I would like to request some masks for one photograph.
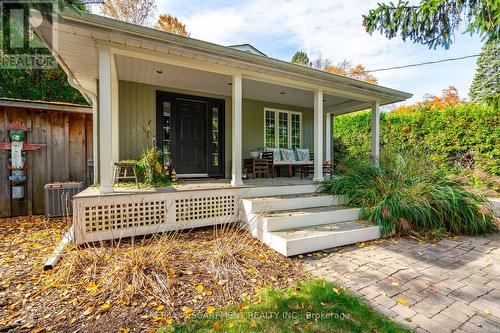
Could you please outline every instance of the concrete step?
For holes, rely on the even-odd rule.
[[[290,256],[336,247],[352,244],[362,241],[366,241],[380,238],[380,231],[378,226],[366,225],[358,221],[347,221],[334,223],[280,231],[266,232],[261,233],[263,242],[278,252],[286,256]]]
[[[494,213],[497,216],[495,217],[500,217],[500,198],[488,198],[488,199],[490,203]]]
[[[301,194],[282,195],[243,199],[242,202],[247,213],[267,213],[279,211],[293,210],[307,208],[338,205],[343,203],[343,198],[338,196],[334,196],[317,193],[299,193]]]
[[[269,232],[305,227],[342,222],[351,221],[359,219],[360,208],[346,208],[345,206],[337,205],[333,205],[331,206],[327,206],[306,208],[282,211],[277,211],[265,213],[259,213],[255,215],[259,223],[257,227]]]
[[[249,185],[243,190],[241,194],[243,198],[269,197],[276,196],[292,195],[311,194],[315,193],[319,185],[315,184],[287,185],[274,185],[270,184],[270,185],[266,187],[260,186],[256,186]]]

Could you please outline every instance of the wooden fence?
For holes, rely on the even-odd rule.
[[[4,103],[0,99],[0,142],[8,142],[8,134],[4,129],[5,125],[11,122],[21,122],[30,128],[26,142],[45,144],[47,145],[39,150],[26,152],[26,158],[28,166],[24,199],[11,199],[11,186],[8,178],[10,173],[7,168],[10,154],[10,150],[0,150],[0,217],[37,214],[42,214],[44,210],[44,185],[51,182],[62,181],[82,181],[89,185],[91,175],[88,168],[88,160],[92,160],[92,115],[89,108],[57,104],[8,101]]]

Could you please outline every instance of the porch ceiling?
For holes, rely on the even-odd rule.
[[[231,96],[231,76],[198,70],[140,59],[123,56],[116,56],[116,63],[118,79],[121,80],[138,82],[163,87],[167,90],[171,87],[188,90],[203,92],[225,96]],[[247,79],[243,79],[243,98],[258,100],[267,102],[313,108],[313,93],[310,91],[264,82]],[[354,100],[337,96],[329,95],[325,95],[324,107],[335,110],[337,106],[343,105],[347,102],[353,102]],[[363,102],[357,101],[360,106]]]

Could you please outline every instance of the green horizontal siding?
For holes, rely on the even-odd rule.
[[[231,130],[232,112],[231,97],[219,95],[145,84],[127,81],[119,81],[119,134],[120,140],[119,159],[134,159],[138,157],[146,145],[151,145],[156,134],[156,91],[162,91],[222,99],[225,100],[225,142],[226,176],[230,176],[231,144]],[[308,148],[312,151],[313,145],[313,113],[312,109],[253,100],[243,99],[243,130],[242,134],[243,158],[249,158],[250,151],[264,147],[264,108],[271,108],[302,112],[303,135],[302,139],[303,147]],[[147,127],[150,121],[151,139],[147,140],[143,128]]]

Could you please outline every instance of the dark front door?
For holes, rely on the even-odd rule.
[[[205,102],[177,99],[174,105],[174,112],[175,116],[173,125],[174,143],[172,150],[175,168],[178,174],[207,174],[206,138],[207,139],[206,129],[207,119],[207,106]]]
[[[163,92],[157,91],[157,134],[156,139],[158,148],[165,153],[166,162],[174,168],[179,175],[184,174],[217,177],[222,177],[224,173],[224,101],[222,100]]]

